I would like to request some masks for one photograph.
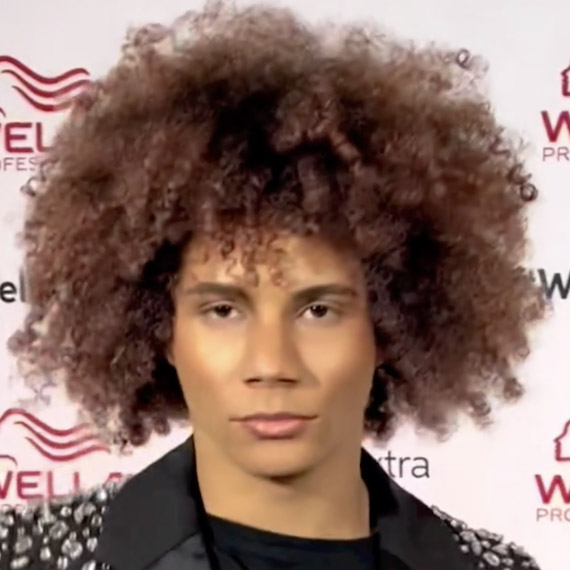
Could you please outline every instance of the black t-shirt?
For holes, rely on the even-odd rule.
[[[213,541],[212,547],[221,570],[377,570],[378,538],[374,532],[370,537],[351,540],[308,539],[288,536],[253,528],[208,515],[208,523]]]

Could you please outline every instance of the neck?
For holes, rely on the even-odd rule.
[[[311,471],[295,478],[288,478],[286,482],[255,476],[247,473],[195,433],[194,442],[196,450],[196,467],[201,496],[206,512],[211,515],[255,528],[286,535],[317,539],[354,539],[370,535],[369,506],[368,492],[360,474],[360,442],[347,452],[334,454]]]

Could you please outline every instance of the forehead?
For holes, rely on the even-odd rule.
[[[306,237],[282,234],[260,243],[249,244],[246,239],[236,239],[233,251],[225,256],[221,253],[219,245],[205,239],[197,239],[189,244],[185,253],[181,276],[184,281],[193,280],[211,280],[241,282],[247,282],[254,274],[256,282],[275,281],[291,286],[328,281],[357,285],[363,278],[359,261],[355,255],[334,246],[331,242],[316,236]]]

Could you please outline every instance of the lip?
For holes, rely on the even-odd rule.
[[[317,416],[312,416],[289,413],[263,414],[261,413],[243,417],[238,420],[241,426],[258,439],[264,440],[289,439],[293,439],[300,436]]]

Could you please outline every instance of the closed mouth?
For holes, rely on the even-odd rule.
[[[247,416],[241,417],[236,421],[275,421],[298,420],[311,420],[316,418],[316,415],[308,415],[291,413],[285,412],[270,414],[266,413],[258,413],[249,415]]]

